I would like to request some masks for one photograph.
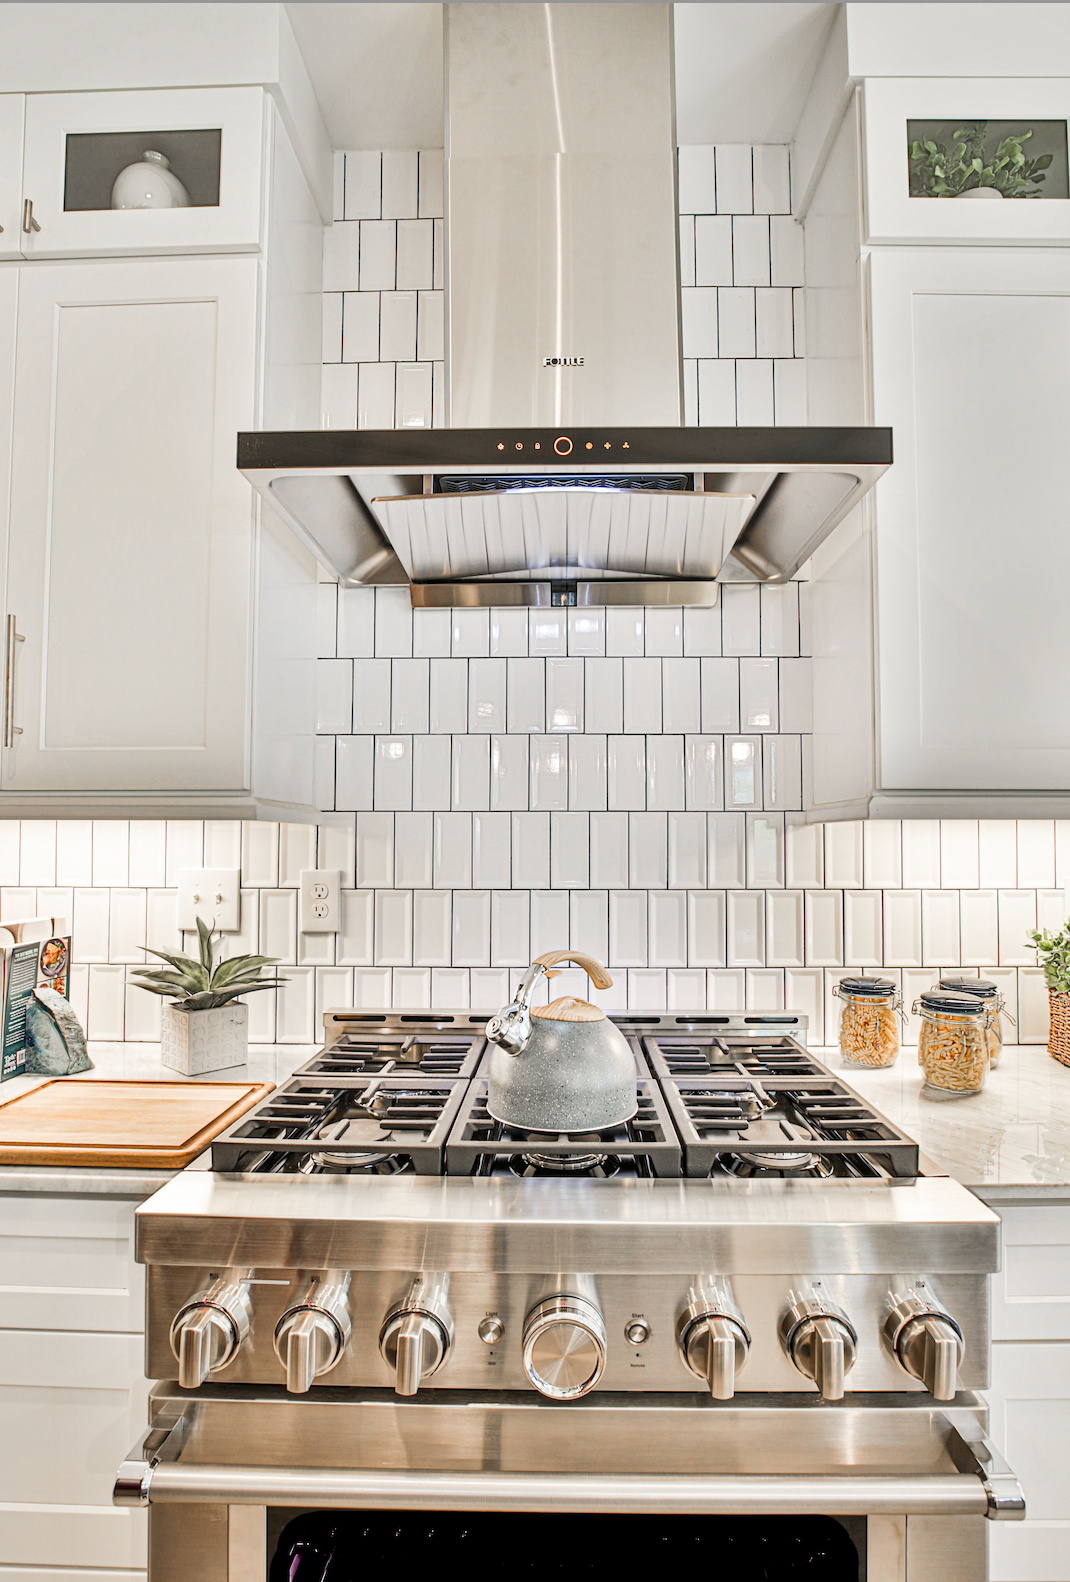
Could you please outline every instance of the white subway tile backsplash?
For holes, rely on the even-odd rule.
[[[647,897],[640,891],[609,891],[609,964],[613,969],[646,964],[648,952],[647,928],[648,922]]]
[[[697,361],[697,393],[698,415],[696,420],[706,426],[734,426],[737,420],[736,403],[735,364],[732,359],[716,360],[709,357]]]
[[[723,809],[723,739],[719,736],[703,736],[685,737],[685,805],[688,809],[717,811]]]
[[[472,832],[473,888],[488,889],[509,886],[511,877],[511,822],[508,812],[499,811],[489,812],[473,812]]]
[[[414,151],[386,151],[382,156],[382,215],[384,219],[413,217],[417,214],[418,172],[418,154]]]
[[[794,353],[793,334],[793,303],[791,290],[777,287],[767,288],[758,287],[755,294],[756,330],[756,350],[758,358],[791,359]]]
[[[724,967],[726,962],[726,891],[699,889],[688,891],[688,964],[697,967]]]
[[[740,811],[762,807],[762,785],[761,738],[726,736],[724,740],[725,769],[724,776],[726,806]]]
[[[563,735],[532,736],[529,740],[529,808],[534,811],[564,811],[568,806],[568,737]]]
[[[761,619],[759,587],[751,584],[724,584],[721,589],[722,609],[722,653],[727,656],[758,656],[761,651]]]
[[[807,966],[837,967],[843,965],[843,892],[837,889],[807,890],[805,894],[805,942]]]
[[[748,969],[746,973],[746,1006],[748,1010],[763,1011],[775,1011],[784,1009],[784,974],[781,970],[765,969]]]
[[[803,967],[805,958],[804,929],[804,896],[802,891],[773,891],[766,895],[766,962],[771,967]]]
[[[703,287],[729,286],[733,284],[733,222],[730,216],[699,215],[692,220],[693,228],[688,234],[693,246],[691,265],[693,278],[681,283]],[[768,257],[765,265],[768,271]]]
[[[679,207],[681,213],[702,214],[714,214],[717,209],[717,186],[715,170],[715,151],[712,145],[681,146],[678,152]]]
[[[550,814],[550,850],[551,858],[550,881],[552,889],[587,888],[589,884],[590,844],[588,816],[581,812],[555,812]]]
[[[522,735],[496,735],[491,738],[490,777],[490,808],[499,811],[525,810],[529,806],[529,738]]]
[[[542,657],[518,658],[507,659],[507,712],[508,730],[512,733],[528,732],[541,734],[545,729],[545,661]]]
[[[861,890],[845,889],[844,894],[844,951],[847,960],[859,966],[878,967],[883,964],[883,899],[881,890]]]
[[[560,608],[549,609],[538,607],[529,611],[529,654],[534,655],[550,656],[567,654],[567,614]]]
[[[1055,883],[1055,829],[1054,820],[1046,819],[1017,820],[1017,884],[1022,887],[1052,887]]]
[[[606,655],[620,657],[643,656],[645,648],[645,620],[643,611],[609,606],[606,610]]]
[[[920,891],[914,890],[886,889],[884,893],[884,964],[889,967],[920,968],[922,964],[922,908]]]
[[[413,891],[376,890],[375,894],[374,959],[378,966],[412,965],[413,927]]]
[[[738,215],[731,220],[733,273],[732,281],[723,283],[738,286],[768,287],[770,283],[770,245],[769,222],[766,215]]]
[[[689,351],[685,340],[685,353],[693,356],[744,359],[753,359],[756,355],[755,292],[751,286],[718,287],[716,293],[717,303],[718,337],[716,349],[708,349],[694,341]],[[704,292],[696,291],[693,296],[704,296]]]
[[[793,658],[799,655],[799,584],[790,582],[782,585],[769,585],[760,587],[760,633],[761,651],[763,655]]]
[[[960,913],[960,960],[963,967],[987,967],[999,960],[998,914],[997,894],[995,890],[967,889],[959,895]]]
[[[93,823],[88,820],[59,820],[57,826],[56,883],[66,886],[90,886],[93,882]],[[133,849],[129,855],[130,864],[137,869],[130,882],[139,884],[162,883],[164,876],[164,825],[162,821],[134,821],[132,828],[151,824],[156,846],[155,859],[144,860],[141,855],[142,843],[138,843],[136,863]],[[0,884],[17,884],[19,876],[18,846],[19,842],[19,821],[6,821],[0,825],[0,847],[6,848],[7,862],[0,861]]]
[[[124,1036],[126,987],[124,967],[120,965],[90,965],[88,971],[89,986],[87,1023],[86,1030],[90,1039],[118,1043]]]
[[[784,862],[784,821],[782,816],[764,814],[746,816],[747,840],[747,884],[752,889],[783,886],[785,877]]]
[[[642,736],[609,736],[607,740],[607,789],[608,809],[617,811],[646,809],[646,738]]]
[[[340,810],[370,810],[373,806],[374,738],[367,736],[340,736],[331,738],[336,747],[336,767],[335,806]]]
[[[591,863],[591,887],[608,889],[625,887],[628,883],[628,814],[624,812],[593,812],[590,817]]]
[[[336,162],[344,158],[344,216],[345,220],[375,219],[381,217],[382,171],[382,153],[361,151],[335,155]],[[335,219],[340,217],[336,212]]]
[[[425,888],[433,885],[433,815],[427,811],[400,812],[395,815],[395,865],[394,888]]]
[[[470,888],[472,881],[472,813],[462,812],[435,812],[434,817],[434,874],[433,883],[436,888]]]
[[[805,1015],[808,1019],[807,1038],[810,1047],[820,1047],[824,1042],[824,993],[823,972],[819,969],[789,969],[785,970],[785,986],[784,1009]]]
[[[241,823],[234,820],[205,821],[204,828],[204,863],[205,867],[241,868]],[[280,828],[298,831],[311,827],[314,845],[316,827],[293,825]],[[299,834],[291,838],[301,839]]]
[[[1049,999],[1042,969],[1037,967],[1023,967],[1018,970],[1018,1019],[1017,1039],[1019,1043],[1047,1044],[1049,1031]]]
[[[745,863],[746,835],[745,818],[736,812],[710,813],[707,820],[709,867],[709,883],[711,887],[739,888],[745,886]]]
[[[334,297],[341,304],[340,337],[340,360],[346,364],[374,364],[380,358],[380,292],[347,291]],[[329,327],[325,316],[324,334],[333,333],[333,326]]]
[[[291,890],[260,890],[259,950],[262,954],[274,957],[281,963],[296,964],[297,956],[298,922],[297,893]]]
[[[353,720],[353,662],[347,659],[318,660],[315,671],[315,694],[316,732],[340,734],[351,731]]]
[[[419,152],[419,215],[423,218],[435,218],[443,215],[443,151],[438,148]]]
[[[1017,852],[1016,825],[1013,820],[991,820],[981,819],[978,824],[979,846],[979,880],[981,887],[1014,888],[1017,883]]]
[[[710,733],[734,733],[740,729],[740,697],[739,660],[735,658],[721,658],[711,657],[700,660],[701,709],[700,714],[702,732]]]
[[[662,664],[660,658],[624,658],[623,665],[624,732],[628,734],[659,734],[662,727]]]
[[[512,814],[513,886],[543,890],[549,886],[550,860],[549,816],[548,812],[531,811]]]
[[[669,969],[666,973],[666,1008],[670,1010],[685,1010],[705,1007],[706,987],[706,972],[700,969]]]
[[[1059,932],[1067,919],[1066,892],[1061,889],[1038,889],[1036,893],[1037,905],[1037,929],[1054,933]]]
[[[474,658],[469,661],[468,670],[469,677],[468,726],[470,732],[504,732],[506,728],[506,693],[507,661],[503,658]]]
[[[795,361],[788,358],[774,359],[773,364],[773,421],[776,426],[795,426],[802,427],[808,425],[808,393],[806,369],[799,346],[797,323],[795,319]]]
[[[629,815],[629,883],[636,888],[664,888],[667,883],[667,825],[665,812],[634,812]]]
[[[727,893],[727,959],[729,967],[759,967],[765,965],[765,893],[760,891],[732,890]]]
[[[776,659],[756,658],[739,659],[741,729],[746,732],[757,731],[776,731],[779,726],[778,699],[778,665]]]
[[[552,732],[582,732],[584,728],[584,660],[576,658],[547,658],[546,663],[546,703],[547,729]]]
[[[663,728],[666,732],[696,732],[701,729],[701,662],[699,658],[667,657],[662,660]]]
[[[710,970],[707,975],[707,1005],[710,1010],[726,1011],[746,1004],[746,973],[742,968],[722,971]]]
[[[660,656],[677,657],[683,653],[683,612],[681,607],[648,607],[645,611],[645,652],[648,657]]]
[[[801,737],[797,735],[764,735],[762,742],[764,799],[767,808],[787,811],[801,810],[803,805],[802,782]]]
[[[867,888],[899,888],[902,883],[902,826],[899,820],[868,820],[863,823],[863,852],[864,882]]]
[[[691,215],[680,215],[679,220],[680,280],[682,288],[696,285],[695,252],[695,218]]]
[[[648,736],[646,747],[647,786],[646,791],[646,809],[662,811],[684,808],[684,741],[683,736]]]
[[[719,356],[735,355],[718,349],[718,289],[705,286],[681,289],[681,314],[683,355],[687,359],[715,359]]]
[[[532,892],[530,899],[530,950],[532,959],[553,950],[566,948],[569,926],[569,897],[566,891],[541,890]]]
[[[403,1008],[410,1007],[416,1009],[431,1005],[431,969],[417,967],[409,968],[399,967],[392,970],[392,1003],[394,1008]]]
[[[378,811],[410,810],[412,806],[412,738],[405,736],[375,737],[375,750],[373,792],[373,806]]]
[[[374,654],[374,590],[370,588],[338,588],[338,610],[337,653],[340,658],[370,659]]]
[[[668,854],[668,887],[678,889],[704,886],[707,881],[708,864],[706,815],[701,812],[671,811],[667,816]]]
[[[698,388],[697,377],[698,361],[692,358],[687,358],[682,361],[684,426],[695,426],[699,423],[698,408]]]
[[[787,145],[778,144],[756,145],[753,149],[753,201],[755,213],[789,214],[791,209],[789,163],[789,150]]]
[[[736,378],[737,420],[741,426],[765,426],[774,424],[773,362],[769,360],[751,360],[736,361]]]
[[[74,961],[91,963],[108,961],[110,945],[109,931],[110,893],[107,889],[77,888],[74,892],[72,954]],[[29,898],[18,904],[10,891],[4,891],[0,914],[8,917],[33,915],[36,908],[36,897]]]
[[[354,985],[354,1007],[372,1009],[389,1007],[392,1002],[391,971],[387,968],[356,968],[353,975]]]
[[[599,657],[605,655],[605,610],[593,607],[580,607],[567,610],[567,643],[569,655],[577,657]]]
[[[453,963],[458,966],[481,967],[490,965],[491,937],[491,899],[489,891],[472,890],[453,892],[453,924],[452,945]]]
[[[686,894],[683,890],[649,891],[648,932],[648,959],[651,966],[657,968],[679,968],[687,966],[687,947]]]
[[[569,758],[569,808],[575,810],[599,811],[607,809],[607,740],[605,735],[588,734],[569,736],[568,748]],[[526,737],[518,739],[526,748]]]
[[[820,824],[793,823],[790,818],[786,822],[786,850],[785,865],[787,885],[793,887],[822,888],[824,880],[824,829]]]
[[[1005,966],[1029,966],[1035,963],[1035,950],[1027,939],[1027,933],[1037,927],[1037,897],[1035,891],[1022,889],[1001,889],[998,897],[999,964]]]
[[[825,825],[825,885],[838,888],[861,888],[863,881],[863,846],[861,821],[838,822]]]
[[[788,214],[770,218],[770,260],[771,282],[772,286],[801,287],[805,285],[804,260],[804,226]]]
[[[416,335],[417,297],[415,291],[396,291],[380,293],[379,358],[383,361],[405,362],[414,360],[416,355]]]
[[[464,733],[468,727],[468,663],[466,659],[451,658],[438,661],[430,667],[430,730],[432,735]]]
[[[491,892],[491,964],[495,967],[520,967],[528,965],[531,959],[528,948],[530,899],[527,891],[518,888]]]
[[[752,149],[750,145],[717,144],[716,149],[716,192],[718,213],[754,213]],[[681,193],[681,209],[686,209],[683,198]]]
[[[503,657],[526,656],[528,652],[528,623],[527,610],[522,608],[493,608],[489,613],[489,633],[490,655]]]
[[[430,219],[410,219],[399,220],[397,228],[397,251],[396,286],[398,290],[413,290],[430,291],[434,285],[433,243],[434,239],[434,221]]]

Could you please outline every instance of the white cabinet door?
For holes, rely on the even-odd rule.
[[[189,792],[244,789],[248,783],[249,653],[253,513],[250,490],[235,468],[235,433],[255,426],[259,265],[251,258],[34,265],[21,269],[16,358],[7,607],[23,637],[14,663],[13,724],[22,732],[3,753],[0,783],[4,791]]]
[[[989,1400],[991,1438],[1021,1480],[1026,1502],[1025,1523],[990,1523],[989,1542],[989,1575],[993,1582],[1064,1582],[1070,1575],[1070,1486],[1066,1477],[1064,1448],[1070,1436],[1070,1344],[1002,1343],[993,1346],[992,1387],[986,1394]]]
[[[24,95],[3,93],[0,97],[0,259],[18,258],[20,254],[21,224],[21,200],[25,103]]]
[[[22,189],[40,229],[21,237],[23,255],[42,258],[74,255],[173,254],[256,249],[261,243],[265,95],[259,87],[29,95],[26,101],[26,143]],[[111,209],[111,189],[122,168],[141,160],[146,148],[169,155],[172,172],[187,187],[192,206],[180,208]]]
[[[145,1270],[134,1259],[134,1200],[105,1197],[61,1198],[5,1195],[0,1200],[0,1330],[104,1331],[140,1334],[145,1326]]]
[[[878,783],[882,790],[1000,791],[1063,790],[1070,784],[1070,638],[1066,594],[1070,581],[1070,515],[1063,462],[1070,424],[1070,273],[1062,250],[888,248],[870,255],[873,423],[893,427],[895,464],[876,487],[879,719]]]

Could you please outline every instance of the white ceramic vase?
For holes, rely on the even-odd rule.
[[[145,150],[142,161],[130,165],[120,172],[113,186],[111,198],[111,209],[161,209],[182,208],[190,206],[189,194],[181,181],[171,173],[169,160],[162,154],[153,150]]]
[[[955,196],[960,199],[1003,199],[1003,193],[995,188],[982,186],[966,190]]]
[[[163,1007],[161,1059],[164,1066],[185,1076],[194,1076],[246,1064],[248,1052],[248,1005],[232,1001],[220,1007],[186,1012],[179,1009],[171,1002],[165,1002]]]

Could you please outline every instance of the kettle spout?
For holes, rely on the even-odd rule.
[[[523,1051],[531,1035],[531,1022],[527,1004],[515,1003],[491,1018],[486,1025],[486,1037],[504,1050],[508,1055],[517,1056]]]

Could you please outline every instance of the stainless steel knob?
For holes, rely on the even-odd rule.
[[[955,1319],[938,1305],[930,1292],[915,1288],[896,1298],[884,1326],[884,1336],[893,1356],[906,1373],[922,1382],[936,1400],[951,1400],[956,1395],[958,1374],[965,1348],[961,1330]]]
[[[389,1312],[380,1331],[380,1350],[384,1359],[395,1372],[395,1391],[402,1396],[416,1396],[421,1383],[435,1373],[446,1360],[453,1341],[454,1327],[445,1300],[449,1277],[433,1274],[413,1283],[408,1298]]]
[[[727,1400],[734,1397],[736,1375],[743,1368],[749,1355],[750,1333],[732,1294],[731,1285],[725,1276],[702,1278],[690,1289],[685,1307],[677,1322],[677,1342],[686,1365],[705,1383],[713,1398]]]
[[[598,1383],[606,1363],[606,1332],[601,1313],[591,1300],[561,1293],[539,1302],[528,1315],[523,1335],[523,1363],[527,1376],[536,1389],[549,1398],[564,1400],[582,1397]]]
[[[187,1389],[197,1389],[209,1375],[223,1368],[232,1361],[249,1332],[252,1310],[249,1288],[250,1270],[227,1270],[181,1309],[172,1322],[170,1333],[171,1348],[179,1365],[179,1385]]]
[[[316,1378],[328,1372],[337,1365],[343,1355],[351,1334],[351,1319],[348,1300],[350,1271],[328,1271],[322,1276],[315,1277],[300,1299],[283,1314],[275,1328],[274,1349],[286,1372],[286,1386],[289,1393],[306,1394]]]
[[[844,1312],[831,1300],[815,1294],[808,1297],[794,1297],[781,1320],[780,1335],[785,1351],[797,1369],[816,1383],[823,1398],[830,1401],[843,1399],[844,1380],[857,1358],[857,1334]]]
[[[489,1346],[495,1346],[504,1337],[504,1325],[499,1316],[488,1316],[481,1321],[478,1326],[479,1339]]]

